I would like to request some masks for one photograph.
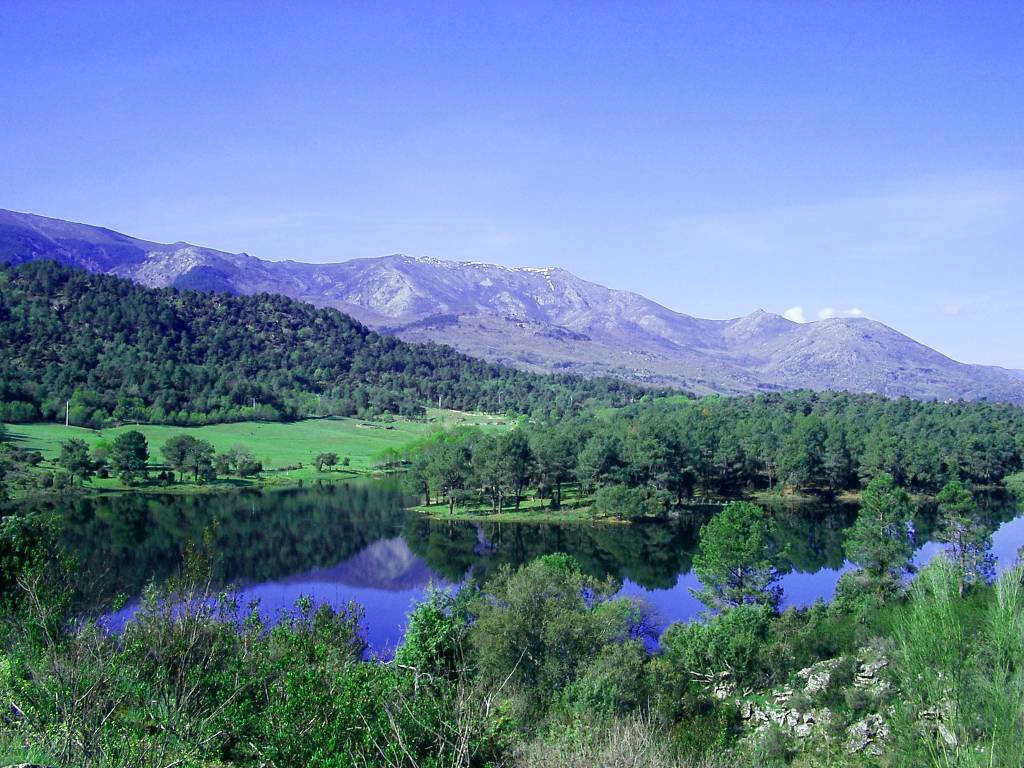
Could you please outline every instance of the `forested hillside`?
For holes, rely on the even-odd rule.
[[[625,404],[642,396],[646,390],[617,380],[535,375],[479,361],[437,344],[411,344],[377,334],[337,310],[318,308],[276,295],[239,296],[144,288],[124,279],[66,268],[49,261],[38,261],[0,271],[0,385],[1,421],[23,421],[62,418],[66,400],[71,400],[71,423],[96,427],[112,420],[181,424],[199,424],[248,419],[282,420],[308,415],[422,414],[426,405],[440,403],[446,408],[559,416],[589,404]]]

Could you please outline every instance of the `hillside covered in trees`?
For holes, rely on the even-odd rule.
[[[96,427],[111,421],[199,424],[250,419],[283,420],[310,415],[422,414],[426,405],[441,403],[446,408],[561,416],[587,405],[622,405],[641,397],[647,390],[618,380],[536,375],[479,361],[440,345],[407,343],[375,333],[335,309],[321,309],[277,295],[234,296],[142,287],[124,279],[69,269],[47,260],[0,271],[0,420],[12,422],[60,418],[69,399],[71,424]]]

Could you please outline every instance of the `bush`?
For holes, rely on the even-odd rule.
[[[563,554],[553,554],[536,559],[516,570],[504,567],[489,583],[472,605],[476,618],[470,630],[470,640],[476,660],[479,677],[486,686],[498,686],[507,681],[522,691],[532,706],[541,707],[576,676],[579,669],[595,657],[604,645],[628,635],[628,627],[621,624],[622,611],[597,612],[594,607],[608,601],[620,585],[611,581],[600,582],[584,575],[573,558]]]
[[[645,517],[656,517],[664,514],[668,508],[670,497],[663,493],[644,488],[634,488],[623,485],[612,485],[599,488],[594,498],[593,507],[595,515],[602,517],[619,517],[627,519],[633,519]]]
[[[1004,482],[1008,492],[1017,498],[1024,500],[1024,472],[1019,472],[1007,477]]]
[[[673,624],[664,633],[661,640],[664,653],[661,661],[670,668],[674,680],[685,689],[695,681],[723,672],[731,673],[738,685],[763,686],[779,666],[768,649],[773,609],[763,605],[743,605],[715,616],[705,623],[690,622]]]
[[[594,768],[598,766],[620,766],[634,768],[676,768],[680,765],[674,758],[664,738],[651,721],[639,715],[607,722],[586,721],[569,728],[560,727],[551,734],[534,740],[519,749],[514,764],[519,768]]]
[[[601,715],[625,715],[639,708],[647,699],[645,668],[649,657],[641,641],[633,640],[625,643],[608,645],[601,649],[595,658],[585,666],[581,674],[567,686],[563,693],[561,706],[564,710]]]
[[[733,744],[741,726],[739,714],[734,703],[703,699],[695,704],[675,726],[672,731],[673,744],[679,753],[696,758],[715,756],[729,749]]]
[[[472,589],[468,587],[456,595],[431,587],[428,591],[426,599],[416,605],[409,615],[404,640],[395,653],[395,665],[412,670],[414,674],[451,680],[455,680],[464,672],[467,662],[465,645],[468,629],[467,599]]]
[[[983,601],[978,594],[963,598],[959,597],[960,573],[946,558],[937,558],[920,572],[911,589],[911,601],[897,619],[895,632],[897,649],[894,671],[899,687],[898,724],[894,729],[901,752],[910,760],[929,761],[950,750],[952,741],[956,742],[954,753],[968,765],[984,749],[984,765],[1018,765],[1020,744],[1024,742],[1024,724],[1019,717],[1024,708],[1024,592],[1021,582],[1024,572],[1017,568],[1004,573]],[[931,713],[929,718],[921,719],[921,712]]]

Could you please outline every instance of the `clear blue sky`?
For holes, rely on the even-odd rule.
[[[962,360],[1024,368],[1024,1],[812,2],[478,2],[226,3],[5,0],[0,7],[0,207],[98,224],[157,241],[182,240],[271,259],[326,261],[396,253],[536,266],[557,265],[609,286],[633,289],[682,312],[722,319],[760,308],[812,319],[824,310],[859,310]]]

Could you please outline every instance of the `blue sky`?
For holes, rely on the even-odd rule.
[[[596,282],[637,291],[682,312],[716,318],[740,316],[759,307],[805,319],[858,310],[959,359],[1024,368],[1021,320],[1024,313],[1024,2],[700,2],[224,3],[7,0],[0,5],[0,207],[99,224],[152,240],[182,240],[266,258],[326,261],[397,253],[528,266],[558,265]]]

